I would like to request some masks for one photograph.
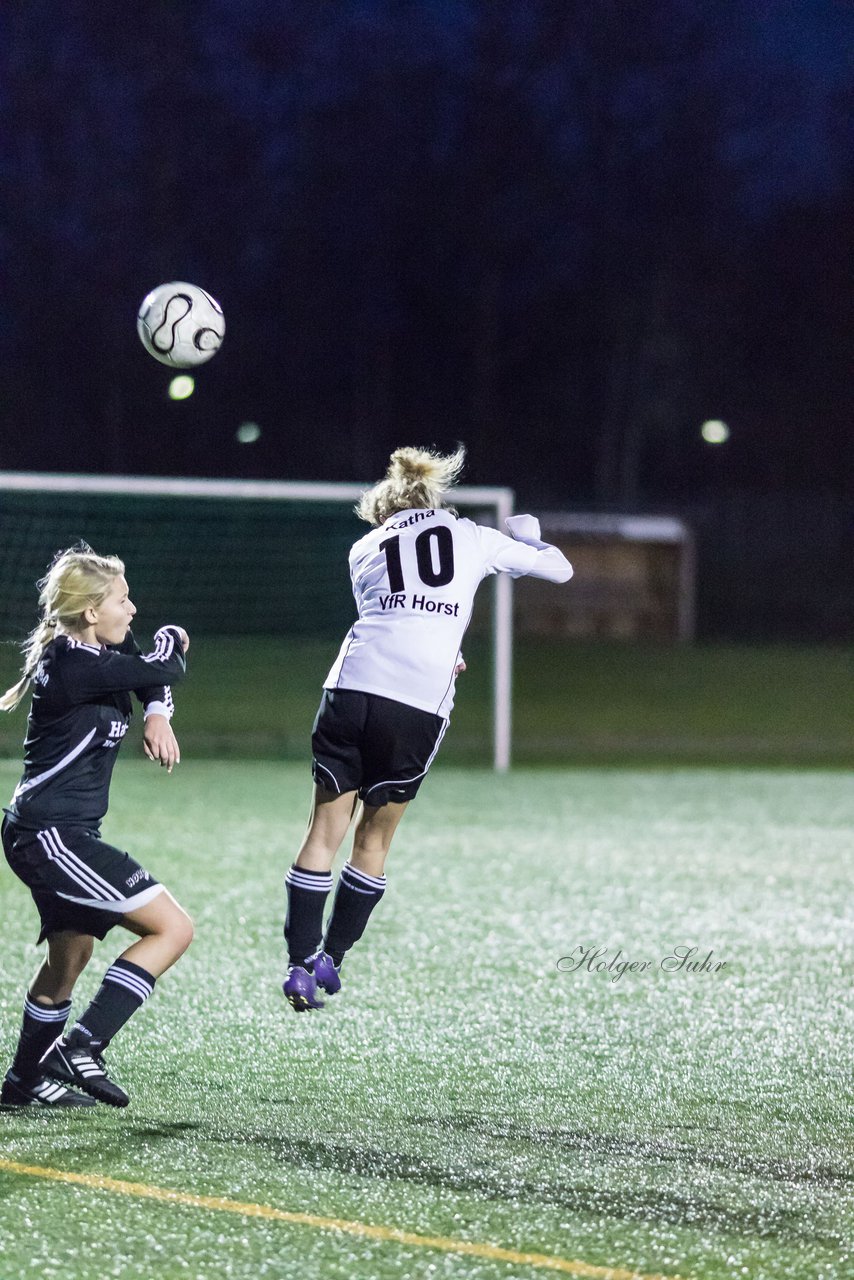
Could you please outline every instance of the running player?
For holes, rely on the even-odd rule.
[[[130,600],[121,560],[99,556],[84,544],[58,554],[40,584],[41,619],[26,644],[22,679],[0,698],[0,710],[12,710],[32,685],[23,776],[5,813],[1,839],[9,865],[30,889],[42,920],[38,941],[47,940],[47,954],[25,996],[23,1024],[14,1058],[0,1090],[0,1102],[7,1107],[38,1105],[53,1107],[92,1106],[97,1099],[117,1107],[128,1105],[128,1095],[107,1073],[103,1058],[105,1047],[153,990],[156,978],[178,959],[192,940],[192,922],[170,894],[128,854],[100,839],[100,824],[106,812],[112,770],[131,717],[132,690],[145,707],[145,753],[171,772],[181,756],[171,726],[172,700],[169,683],[183,679],[188,638],[182,627],[165,626],[156,633],[154,651],[142,656],[129,628],[137,609]],[[63,1035],[75,982],[91,957],[94,942],[119,923],[139,937],[106,971],[98,992],[67,1035]]]
[[[289,968],[282,990],[297,1012],[322,1007],[317,988],[331,995],[341,989],[339,971],[345,953],[360,938],[386,887],[384,867],[395,830],[434,758],[448,724],[457,673],[465,667],[459,649],[479,583],[490,574],[530,575],[563,584],[573,571],[560,550],[540,540],[538,520],[526,514],[507,519],[510,536],[460,517],[444,504],[462,469],[464,450],[446,457],[423,449],[400,448],[392,456],[385,478],[364,494],[356,511],[373,529],[350,548],[349,564],[358,615],[327,678],[312,737],[314,794],[308,830],[296,860],[287,875],[286,938]],[[332,912],[323,938],[323,909],[332,885],[331,867],[359,802],[363,802],[356,824],[352,851],[339,876]]]

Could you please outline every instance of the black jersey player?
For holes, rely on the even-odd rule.
[[[147,755],[171,771],[180,754],[171,727],[171,684],[183,678],[188,637],[181,627],[165,626],[156,633],[154,651],[143,655],[129,630],[135,612],[120,559],[99,556],[83,544],[59,554],[40,583],[41,620],[26,644],[23,678],[0,698],[0,709],[11,710],[32,689],[23,775],[5,812],[1,839],[8,864],[30,889],[41,919],[39,942],[47,940],[47,955],[26,992],[22,1032],[0,1092],[2,1105],[91,1106],[97,1099],[119,1107],[128,1104],[128,1094],[108,1076],[102,1053],[111,1039],[150,995],[157,977],[177,960],[192,940],[192,922],[171,895],[133,857],[101,839],[99,826],[107,810],[112,769],[131,717],[133,692],[146,712],[145,747]],[[97,994],[65,1036],[74,984],[91,956],[94,942],[119,923],[138,937],[107,970]]]
[[[464,666],[459,649],[479,583],[490,574],[529,575],[558,583],[568,582],[573,569],[559,549],[541,541],[538,521],[528,514],[509,517],[507,534],[458,517],[444,502],[462,467],[463,450],[448,458],[423,449],[401,448],[392,455],[386,477],[364,494],[356,512],[373,528],[350,549],[349,566],[358,614],[326,679],[312,738],[315,789],[309,829],[286,879],[288,906],[285,927],[289,969],[282,989],[297,1012],[320,1007],[317,987],[333,995],[341,986],[338,970],[345,953],[360,937],[385,888],[384,864],[397,826],[439,749],[453,704],[455,677]],[[332,913],[322,940],[324,903],[332,885],[331,867],[360,799],[362,803],[355,828],[352,851],[339,876]]]

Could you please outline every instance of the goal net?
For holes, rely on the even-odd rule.
[[[0,545],[3,549],[0,601],[0,640],[20,642],[35,622],[35,583],[57,550],[82,539],[104,553],[116,553],[126,562],[134,596],[143,606],[146,619],[177,619],[198,636],[290,637],[308,642],[341,640],[356,615],[346,566],[349,546],[366,531],[352,509],[367,485],[287,482],[63,475],[0,472]],[[511,655],[512,635],[511,579],[495,575],[491,606],[481,601],[475,627],[490,634],[493,655],[491,752],[495,768],[506,769],[510,758]],[[454,491],[454,503],[465,515],[498,528],[512,511],[512,490],[462,486]],[[325,674],[320,658],[314,686],[317,691]]]

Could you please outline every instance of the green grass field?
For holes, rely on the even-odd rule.
[[[307,768],[290,763],[186,760],[173,776],[127,758],[119,764],[106,833],[145,861],[196,917],[198,939],[110,1051],[114,1071],[133,1096],[130,1109],[69,1116],[31,1112],[0,1114],[0,1275],[5,1279],[372,1280],[529,1280],[552,1273],[618,1280],[634,1275],[737,1280],[841,1280],[854,1274],[843,1240],[852,1223],[850,919],[845,919],[854,844],[854,789],[844,773],[817,770],[521,769],[504,779],[465,766],[437,766],[398,834],[389,865],[389,889],[366,937],[345,964],[345,988],[321,1013],[296,1016],[281,998],[283,876],[301,836],[308,799]],[[4,865],[0,870],[4,931],[0,1004],[3,1053],[13,1046],[24,987],[36,963],[35,914],[26,892]],[[580,945],[652,964],[644,973],[561,972],[557,963]],[[715,973],[662,972],[659,961],[684,943],[727,963]],[[127,936],[115,931],[78,987],[84,1002]],[[10,791],[18,766],[7,762],[0,783]]]
[[[518,763],[822,765],[854,766],[851,708],[854,703],[854,661],[843,647],[715,645],[684,646],[566,642],[523,638],[517,643],[515,660],[514,757]],[[323,678],[337,650],[337,641],[297,641],[285,637],[198,637],[192,641],[189,678],[177,694],[179,710],[176,726],[189,756],[304,759]],[[465,640],[468,671],[460,678],[452,728],[442,748],[442,761],[472,764],[489,762],[491,654],[487,642],[473,635]],[[0,757],[19,758],[25,718],[21,713],[0,718]],[[20,663],[15,645],[0,644],[0,688],[13,683]]]

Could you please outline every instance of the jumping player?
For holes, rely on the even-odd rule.
[[[14,793],[2,825],[2,845],[11,868],[30,889],[42,920],[38,942],[47,941],[47,954],[26,993],[22,1028],[14,1058],[0,1090],[0,1102],[7,1107],[34,1105],[54,1107],[93,1106],[96,1099],[121,1108],[129,1102],[127,1093],[108,1075],[103,1057],[105,1047],[151,993],[157,977],[178,959],[192,940],[192,922],[170,894],[133,857],[100,839],[113,767],[131,717],[131,691],[145,706],[145,751],[170,772],[181,756],[170,723],[172,708],[170,683],[183,679],[188,638],[182,627],[165,626],[156,633],[154,651],[142,656],[129,628],[135,612],[120,559],[97,555],[84,544],[59,553],[40,583],[41,619],[24,647],[25,661],[21,680],[0,698],[0,710],[12,710],[32,685],[23,776]],[[98,992],[67,1035],[63,1035],[75,982],[91,957],[94,942],[119,923],[139,937],[107,970]]]
[[[345,953],[360,938],[386,887],[384,867],[395,830],[439,749],[452,707],[456,674],[464,667],[459,648],[479,583],[490,574],[530,575],[563,584],[573,571],[560,550],[540,540],[538,520],[523,514],[506,520],[511,536],[460,517],[444,503],[463,466],[463,448],[448,457],[413,447],[393,452],[385,478],[364,494],[356,511],[373,529],[350,548],[349,565],[358,614],[327,677],[312,735],[314,794],[308,830],[296,860],[287,875],[286,938],[289,968],[282,990],[295,1011],[319,1008],[318,987],[331,996],[341,988],[339,972]],[[360,800],[363,804],[356,824],[352,852],[340,873],[332,911],[323,939],[323,909],[332,885],[331,867]]]

